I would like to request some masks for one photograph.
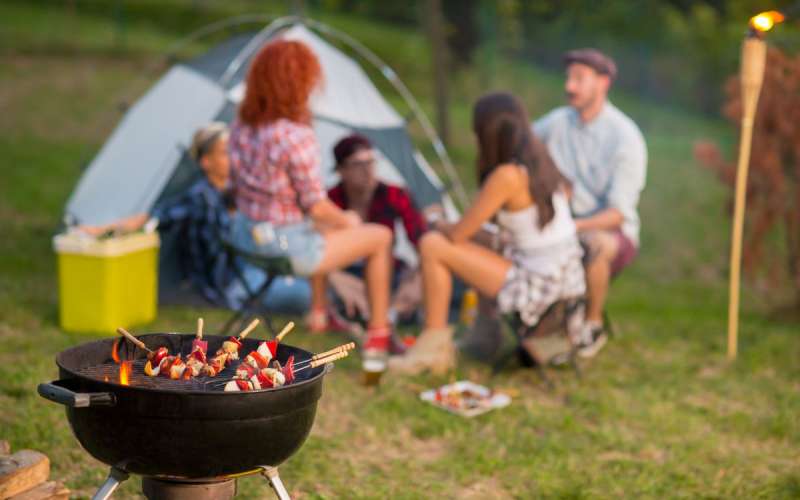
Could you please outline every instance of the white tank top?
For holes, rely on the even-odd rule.
[[[523,251],[538,251],[551,248],[556,249],[567,243],[575,242],[576,238],[576,228],[570,210],[568,201],[564,191],[558,191],[553,194],[554,217],[541,229],[538,224],[539,214],[535,204],[520,210],[511,212],[504,210],[499,211],[497,217],[497,223],[511,235],[511,244],[515,249]]]

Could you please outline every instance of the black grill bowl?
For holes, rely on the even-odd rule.
[[[187,479],[216,477],[252,471],[262,466],[277,466],[297,451],[306,439],[313,424],[326,366],[303,371],[294,383],[278,388],[249,392],[204,391],[198,382],[187,382],[195,390],[180,390],[119,385],[116,381],[105,382],[82,374],[89,367],[110,363],[113,338],[86,343],[61,352],[56,358],[61,380],[39,385],[39,392],[43,397],[65,405],[68,419],[75,435],[87,452],[100,461],[128,472],[148,476],[162,476]],[[165,346],[172,352],[189,353],[194,336],[190,334],[149,334],[138,337],[150,348]],[[276,358],[283,363],[292,354],[296,360],[309,359],[311,352],[280,343]],[[205,335],[211,354],[218,349],[226,337]],[[256,349],[259,339],[244,339],[241,356]],[[136,350],[131,358],[144,359],[145,352]]]

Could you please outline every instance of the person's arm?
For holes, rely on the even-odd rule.
[[[594,230],[611,230],[618,229],[624,221],[624,217],[621,211],[613,207],[602,210],[588,217],[578,218],[575,219],[576,228],[578,232]]]
[[[78,226],[80,230],[92,236],[98,236],[109,231],[131,232],[140,229],[147,221],[149,217],[147,213],[137,214],[108,224],[95,226],[89,225]]]
[[[576,220],[576,227],[578,231],[619,229],[625,220],[634,220],[638,217],[637,208],[641,192],[645,183],[647,154],[645,144],[640,134],[629,138],[625,141],[625,146],[619,150],[614,159],[615,166],[611,181],[611,187],[608,194],[608,207],[590,216]]]
[[[401,316],[407,316],[417,309],[422,300],[422,275],[420,269],[416,268],[408,272],[401,280],[391,300],[391,307]]]
[[[517,167],[512,165],[505,165],[497,168],[486,180],[476,200],[467,210],[461,220],[451,226],[444,228],[444,234],[454,242],[463,242],[469,240],[481,227],[487,221],[495,214],[519,187],[520,179],[520,174]]]

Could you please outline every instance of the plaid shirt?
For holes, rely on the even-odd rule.
[[[367,221],[384,225],[394,232],[396,219],[401,218],[408,237],[412,244],[416,246],[420,237],[426,230],[426,223],[406,190],[396,186],[389,185],[379,182],[375,190],[367,212]],[[349,209],[349,204],[344,187],[341,182],[328,192],[328,198],[342,209]]]
[[[269,221],[276,225],[282,225],[301,222],[312,206],[326,197],[321,175],[319,145],[310,126],[281,119],[254,129],[236,120],[232,123],[229,143],[232,179],[238,210],[251,219],[257,221]]]
[[[224,192],[217,191],[204,177],[192,185],[185,193],[158,204],[150,215],[159,219],[159,231],[177,235],[179,258],[181,274],[189,278],[194,286],[201,292],[206,299],[216,304],[227,304],[228,300],[223,291],[232,278],[232,270],[222,246],[220,235],[228,228],[230,221],[224,201]]]

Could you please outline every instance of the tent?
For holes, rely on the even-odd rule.
[[[83,224],[103,224],[134,214],[150,211],[157,203],[183,191],[201,175],[186,153],[194,129],[212,120],[231,121],[244,94],[244,81],[250,60],[264,44],[278,36],[306,43],[320,59],[325,84],[312,96],[313,127],[321,146],[323,175],[326,185],[331,186],[337,181],[331,147],[343,136],[357,132],[369,137],[378,151],[378,176],[386,181],[407,187],[419,207],[440,203],[451,217],[455,212],[454,204],[439,178],[410,140],[404,118],[386,101],[357,62],[313,31],[312,27],[330,36],[338,33],[330,27],[305,19],[283,18],[275,21],[259,32],[235,36],[217,45],[201,56],[174,65],[127,112],[83,174],[66,205],[66,219]],[[162,235],[160,267],[162,297],[175,289],[179,280],[176,241]],[[429,136],[440,159],[453,171],[444,149],[411,95],[388,66],[382,65],[380,69],[405,99]],[[382,64],[375,55],[346,35],[339,33],[339,38],[374,63]],[[401,231],[395,252],[406,259],[414,260],[414,253]],[[461,186],[454,173],[451,181]]]

